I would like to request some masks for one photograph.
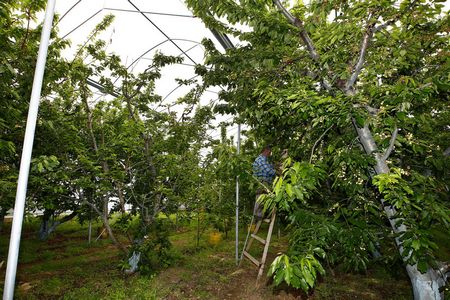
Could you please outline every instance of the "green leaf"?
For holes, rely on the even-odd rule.
[[[426,273],[428,269],[428,265],[425,260],[419,260],[417,264],[417,266],[418,270],[422,273]]]
[[[287,183],[285,187],[286,189],[286,191],[289,197],[292,197],[293,196],[293,192],[292,185],[288,183]]]
[[[314,285],[315,281],[312,275],[308,269],[303,269],[302,271],[303,277],[309,286],[310,287],[312,288]]]
[[[365,122],[365,121],[363,117],[358,115],[354,117],[356,118],[355,119],[358,126],[362,128],[363,126],[364,128]]]
[[[420,244],[421,245],[419,240],[415,240],[413,241],[412,241],[411,245],[414,250],[418,250],[420,248]]]

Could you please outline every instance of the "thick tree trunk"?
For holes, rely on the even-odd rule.
[[[41,223],[38,236],[41,241],[47,240],[51,233],[55,231],[58,226],[74,218],[77,214],[75,211],[68,215],[58,220],[51,222],[52,217],[54,212],[52,211],[45,210]]]
[[[443,299],[443,295],[439,294],[439,288],[445,284],[444,280],[436,270],[430,268],[426,273],[422,274],[417,268],[417,265],[407,265],[406,269],[411,281],[415,300],[420,300]],[[374,166],[376,174],[382,174],[389,173],[389,168],[387,165],[385,156],[377,151],[377,147],[368,125],[366,125],[362,128],[359,128],[355,123],[355,127],[360,141],[363,146],[366,153],[375,157],[376,165]],[[402,224],[401,220],[395,218],[396,212],[395,208],[389,205],[385,205],[383,198],[381,201],[392,228],[395,233],[407,232],[406,226]],[[403,250],[402,243],[398,237],[395,240],[402,258]]]
[[[38,238],[42,241],[47,239],[50,233],[48,228],[49,226],[50,219],[53,213],[53,211],[45,210],[41,220],[41,223],[40,228],[38,234]]]
[[[3,229],[4,219],[6,215],[7,211],[7,209],[2,207],[1,209],[0,207],[0,233],[1,233]]]

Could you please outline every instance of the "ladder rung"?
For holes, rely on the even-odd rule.
[[[251,237],[257,240],[263,244],[265,245],[266,244],[266,240],[265,240],[262,238],[254,234],[251,234]]]
[[[260,264],[261,263],[257,260],[246,251],[243,251],[244,256],[245,256],[249,259],[250,259],[258,268]]]
[[[271,219],[264,219],[262,220],[266,223],[270,223],[271,221]]]

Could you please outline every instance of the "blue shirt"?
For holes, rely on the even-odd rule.
[[[271,183],[276,173],[274,168],[268,161],[267,157],[261,154],[255,160],[253,164],[253,172],[254,176],[258,178],[261,182]]]

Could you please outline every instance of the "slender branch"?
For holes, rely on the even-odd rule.
[[[293,16],[281,3],[280,0],[273,0],[274,5],[275,5],[291,24],[295,26],[300,29],[300,36],[307,48],[310,55],[313,60],[318,66],[321,71],[319,55],[315,48],[314,44],[304,27],[303,21],[298,18]],[[322,84],[327,91],[331,91],[332,87],[328,80],[324,77],[322,80]]]
[[[346,83],[345,87],[345,91],[347,94],[351,93],[351,90],[359,75],[363,67],[365,60],[365,58],[370,41],[375,33],[381,30],[394,23],[398,19],[396,18],[377,26],[376,26],[368,21],[368,24],[366,28],[366,31],[363,37],[359,54],[357,62],[353,68],[353,72],[350,77]],[[368,20],[370,20],[372,16],[369,16]]]
[[[386,160],[387,160],[391,153],[394,147],[394,144],[397,137],[398,132],[398,128],[396,126],[393,132],[391,137],[389,146],[386,150],[383,156],[383,159]]]
[[[444,156],[450,156],[450,147],[447,147],[449,148],[445,148],[447,149],[443,152]]]
[[[401,16],[405,16],[405,13],[410,10],[420,1],[418,0],[414,0],[406,7],[404,12],[400,12],[392,19],[388,21],[387,21],[383,24],[381,24],[377,26],[372,29],[373,33],[375,33],[387,27],[392,24],[393,24],[398,20],[399,20]]]
[[[390,25],[394,23],[399,19],[397,18],[390,20],[373,28],[372,31],[374,33],[375,33],[383,29],[384,29]]]
[[[106,216],[93,204],[86,200],[84,202],[89,206],[94,209],[97,214],[102,218],[104,226],[108,232],[109,236],[111,240],[118,248],[118,249],[124,253],[127,253],[128,251],[126,247],[116,239],[109,224],[107,216]]]
[[[370,27],[374,25],[368,25],[368,26],[362,40],[361,47],[359,55],[358,60],[353,69],[353,72],[350,77],[347,81],[345,85],[345,90],[344,90],[346,94],[350,94],[353,86],[361,71],[364,63],[365,61],[365,57],[369,43],[371,39],[373,36],[373,31]]]
[[[69,221],[75,217],[76,215],[77,217],[78,212],[76,211],[74,211],[70,214],[65,216],[61,219],[58,221],[56,222],[59,222],[58,225]]]
[[[273,2],[283,15],[287,18],[290,23],[295,24],[298,19],[296,18],[283,6],[279,0],[274,0]]]
[[[87,99],[87,88],[85,84],[83,84],[80,88],[82,91],[81,99],[85,107],[86,112],[87,116],[87,122],[89,133],[90,136],[93,144],[93,147],[96,153],[98,153],[98,148],[97,143],[93,129],[93,123],[92,112],[89,106]]]
[[[375,116],[381,111],[379,110],[381,109],[377,108],[367,105],[361,105],[357,103],[352,105],[355,108],[359,108],[364,107],[370,115]]]
[[[344,90],[347,95],[352,94],[352,88],[358,77],[361,71],[364,64],[368,46],[375,33],[383,29],[396,22],[404,13],[399,12],[394,18],[382,24],[375,26],[376,20],[374,22],[370,22],[373,16],[371,14],[369,15],[365,33],[363,37],[357,63],[355,65],[353,68],[353,72],[350,77],[347,81],[345,86],[345,90]],[[409,10],[413,8],[418,1],[413,1],[405,10]]]
[[[328,127],[316,141],[313,146],[311,152],[309,163],[311,164],[313,156],[313,155],[315,148],[317,145],[323,138],[326,134],[334,125],[333,123],[330,127]]]
[[[294,16],[283,6],[279,0],[274,0],[273,2],[290,23],[300,29],[300,36],[304,42],[312,59],[317,63],[319,59],[319,55],[316,50],[314,46],[313,42],[306,31],[304,27],[303,21]]]
[[[101,217],[103,217],[103,213],[93,204],[86,200],[85,199],[84,203],[91,207],[92,208],[93,208],[96,213]]]
[[[25,35],[24,37],[21,45],[21,49],[23,50],[26,44],[29,34],[30,29],[31,13],[31,7],[29,7],[26,13],[27,15],[27,25]]]
[[[267,193],[270,193],[271,192],[269,188],[265,185],[256,177],[248,171],[246,171],[251,177],[265,189]]]

